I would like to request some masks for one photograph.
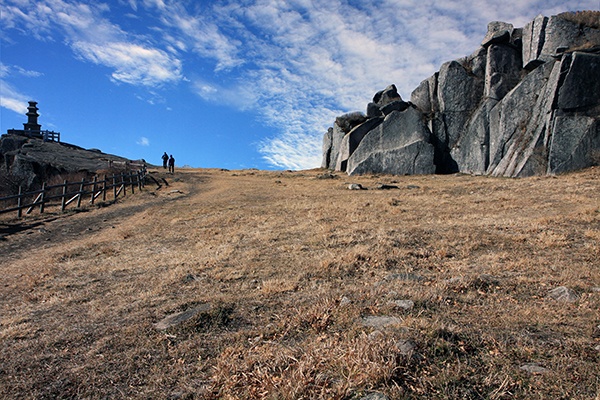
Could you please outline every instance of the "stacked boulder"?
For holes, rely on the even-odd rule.
[[[590,12],[566,13],[548,18],[540,16],[521,29],[502,22],[492,22],[480,47],[472,55],[443,64],[438,72],[421,83],[412,93],[410,102],[403,101],[393,85],[376,94],[365,113],[351,113],[338,117],[324,138],[322,167],[354,174],[376,173],[407,174],[449,173],[458,172],[514,177],[559,173],[585,168],[600,162],[600,12]]]

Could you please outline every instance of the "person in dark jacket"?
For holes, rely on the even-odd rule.
[[[168,160],[168,165],[169,171],[170,173],[174,173],[175,160],[173,156],[174,155],[170,155],[170,158]]]
[[[163,164],[163,168],[166,169],[167,169],[167,165],[169,158],[168,154],[165,151],[164,154],[162,156]]]

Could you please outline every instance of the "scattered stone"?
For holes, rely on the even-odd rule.
[[[387,190],[394,189],[398,189],[399,187],[395,185],[383,184],[381,184],[377,186],[376,189],[381,190]]]
[[[208,312],[211,308],[211,304],[203,304],[201,305],[187,310],[183,312],[174,313],[167,316],[160,321],[154,324],[155,329],[160,330],[165,330],[174,326],[176,326],[192,318],[198,314],[202,312]]]
[[[388,326],[397,325],[401,324],[402,320],[399,318],[391,316],[370,316],[362,318],[362,322],[363,326],[377,328],[383,328]]]
[[[417,347],[415,342],[411,340],[401,340],[396,343],[396,347],[400,353],[401,354],[408,357],[412,356],[415,352]]]
[[[351,184],[349,184],[348,189],[351,190],[366,190],[361,184],[353,183]]]
[[[377,330],[375,330],[368,335],[368,339],[372,341],[379,340],[383,339],[385,336],[381,331]]]
[[[593,329],[592,336],[594,338],[600,338],[600,325],[598,325]]]
[[[564,286],[561,286],[553,289],[549,292],[547,297],[558,301],[565,302],[574,302],[579,299],[579,295],[573,290]]]
[[[389,400],[389,397],[382,393],[378,392],[374,392],[360,398],[359,400]]]
[[[351,304],[351,300],[348,297],[344,296],[340,299],[340,306],[346,306]]]
[[[426,278],[417,274],[409,273],[395,273],[397,274],[392,274],[388,275],[383,279],[386,281],[398,280],[409,281],[422,281]]]
[[[181,190],[175,189],[173,191],[172,189],[169,193],[169,194],[184,193],[180,191]]]
[[[533,374],[542,374],[548,372],[549,370],[535,363],[528,363],[521,366],[520,369],[530,373]]]
[[[592,287],[591,290],[593,292],[600,292],[600,287]]]
[[[416,185],[414,185],[410,184],[412,185],[407,185],[407,187],[405,188],[410,189],[420,189],[420,186]]]
[[[414,306],[414,302],[411,300],[395,300],[391,302],[394,306],[401,309],[408,310],[412,309]]]
[[[318,179],[334,179],[338,178],[338,176],[329,172],[325,172],[327,173],[320,174],[315,177]]]

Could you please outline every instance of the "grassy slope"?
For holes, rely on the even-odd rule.
[[[600,220],[600,170],[596,168],[569,175],[515,180],[457,175],[449,176],[374,177],[315,179],[323,171],[281,172],[200,170],[179,172],[168,188],[146,190],[108,207],[60,218],[74,225],[84,223],[85,217],[146,203],[145,210],[117,220],[108,220],[67,242],[45,241],[27,251],[8,250],[22,241],[36,240],[38,231],[10,235],[0,246],[3,255],[0,264],[0,398],[318,398],[351,399],[376,390],[394,398],[600,398],[599,343],[593,332],[600,318]],[[209,303],[210,310],[166,331],[157,331],[152,325],[169,314]],[[579,301],[567,304],[546,298],[548,291],[564,284],[580,293]],[[395,316],[401,323],[380,328],[363,326],[364,316]],[[394,190],[347,191],[347,182],[358,182],[373,190],[381,182],[399,186]],[[533,362],[548,370],[534,375],[519,368]],[[403,355],[400,345],[404,339],[414,342],[414,354]],[[409,311],[394,306],[390,301],[407,299],[415,303]],[[54,222],[47,222],[43,228],[52,232]]]

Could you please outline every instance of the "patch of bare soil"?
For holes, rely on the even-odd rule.
[[[393,398],[598,399],[600,394],[600,169],[554,177],[507,179],[469,176],[335,176],[320,170],[295,172],[184,170],[165,176],[170,186],[152,186],[104,207],[88,207],[86,211],[28,216],[23,222],[3,216],[0,222],[0,396],[4,398],[114,398],[287,399],[310,398],[361,399],[370,394]],[[359,184],[368,190],[347,190],[350,183]]]

